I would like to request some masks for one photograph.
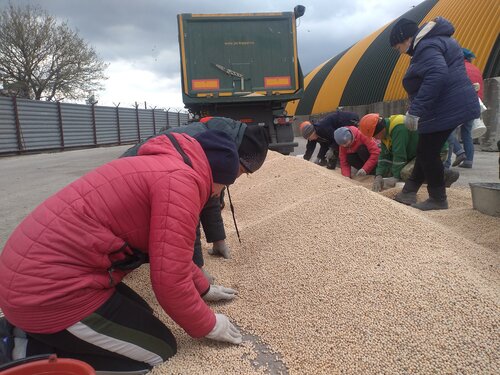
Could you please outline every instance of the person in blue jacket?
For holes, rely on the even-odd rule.
[[[168,128],[149,138],[171,133],[185,133],[193,137],[208,130],[217,130],[228,134],[234,141],[237,147],[241,165],[245,168],[244,173],[253,173],[259,169],[266,159],[269,143],[266,132],[262,126],[250,125],[226,117],[205,117],[197,121],[184,126]],[[212,243],[212,248],[207,251],[212,255],[219,255],[227,259],[230,258],[230,250],[225,241],[226,236],[221,211],[224,202],[217,197],[211,197],[205,205],[200,215],[200,222],[203,227],[207,242]],[[198,225],[194,247],[193,261],[205,274],[211,284],[214,280],[213,276],[204,268],[204,261],[202,252],[200,224]],[[137,156],[140,147],[148,140],[145,140],[128,149],[121,157]]]
[[[323,118],[317,123],[312,123],[308,121],[305,121],[300,124],[300,129],[303,137],[309,141],[315,141],[329,148],[325,155],[328,169],[335,169],[338,160],[339,150],[339,146],[335,140],[334,133],[339,127],[353,126],[357,126],[359,121],[359,117],[356,113],[338,110]]]
[[[444,168],[440,156],[440,151],[453,130],[461,124],[479,117],[480,113],[479,103],[475,92],[466,73],[462,49],[453,36],[455,29],[449,21],[440,16],[418,28],[414,21],[402,18],[397,21],[391,30],[390,45],[402,54],[407,53],[411,58],[410,63],[402,82],[410,101],[405,120],[405,125],[409,130],[418,131],[419,135],[414,170],[401,191],[394,200],[422,210],[447,209],[448,205],[444,177]],[[429,197],[426,201],[417,203],[416,194],[426,180]]]

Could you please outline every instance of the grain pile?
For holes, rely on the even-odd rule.
[[[243,244],[238,244],[229,210],[223,212],[233,258],[229,260],[205,256],[207,269],[216,276],[216,283],[238,289],[239,297],[233,303],[212,305],[216,311],[227,314],[245,333],[243,345],[237,346],[205,340],[192,340],[165,316],[151,294],[147,267],[134,272],[127,282],[146,297],[172,329],[178,340],[179,350],[175,357],[153,370],[152,374],[248,374],[271,373],[308,374],[364,374],[387,373],[423,374],[436,373],[492,374],[500,372],[500,278],[499,266],[500,220],[477,213],[468,206],[467,192],[450,190],[450,210],[425,214],[388,199],[396,190],[377,194],[340,176],[339,171],[331,171],[300,159],[271,153],[262,169],[254,175],[240,178],[231,190]],[[474,230],[461,223],[469,218]]]

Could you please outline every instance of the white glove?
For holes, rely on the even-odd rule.
[[[212,249],[208,249],[208,253],[211,255],[220,255],[224,258],[226,259],[230,259],[231,258],[230,254],[230,250],[224,240],[220,240],[222,241],[217,241],[213,243],[213,245]]]
[[[405,120],[405,126],[408,130],[412,131],[416,131],[418,127],[418,125],[419,117],[412,115],[407,112],[406,111]]]
[[[242,336],[238,329],[233,325],[225,315],[221,314],[215,314],[216,318],[216,323],[214,327],[210,333],[205,337],[212,340],[228,342],[235,344],[241,344],[242,340]]]
[[[356,177],[362,177],[367,175],[366,171],[362,168],[358,170],[356,174]]]
[[[211,301],[230,300],[234,299],[237,294],[237,291],[232,289],[217,285],[210,285],[210,289],[209,290],[202,298],[206,301]]]
[[[477,82],[472,84],[476,92],[478,92],[480,89],[480,83]]]
[[[334,158],[334,150],[331,148],[329,148],[325,155],[325,159],[328,160],[330,160],[333,156]]]

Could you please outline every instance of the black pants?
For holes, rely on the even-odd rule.
[[[444,178],[444,169],[441,157],[441,151],[450,134],[455,129],[450,129],[444,131],[426,134],[419,134],[419,138],[417,146],[415,164],[413,171],[406,183],[403,189],[404,192],[417,192],[426,180],[428,192],[430,197],[441,201],[446,199],[446,190]]]
[[[204,231],[207,242],[212,243],[216,241],[224,240],[226,237],[221,211],[221,201],[219,197],[211,197],[202,209],[200,216],[200,221]],[[193,261],[200,268],[204,266],[204,261],[202,252],[201,239],[200,225],[199,223],[196,232],[196,238],[194,246]]]
[[[308,140],[306,146],[306,151],[303,157],[306,160],[310,160],[315,150],[317,143],[321,144],[320,145],[320,149],[316,157],[322,160],[325,159],[326,154],[329,148],[329,144],[325,142],[311,141]]]
[[[347,154],[347,161],[349,165],[357,169],[362,169],[367,160],[370,158],[370,154],[365,144],[359,146],[356,152]],[[369,173],[369,174],[373,174],[373,171]]]
[[[58,357],[77,359],[88,363],[97,371],[134,371],[148,369],[165,361],[176,353],[177,349],[176,341],[170,330],[158,319],[154,316],[150,307],[138,294],[121,282],[116,288],[115,293],[98,309],[94,313],[67,329],[53,334],[38,334],[28,333],[27,356],[56,353]],[[107,350],[112,347],[113,351]]]

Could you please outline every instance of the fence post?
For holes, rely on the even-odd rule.
[[[60,134],[60,144],[62,149],[64,149],[65,145],[64,138],[64,133],[62,115],[61,104],[59,100],[58,99],[57,104],[58,118]]]
[[[177,114],[177,121],[179,128],[181,124],[180,123],[180,113],[182,109],[178,111]]]
[[[170,107],[169,107],[166,112],[167,128],[171,127],[170,126],[169,119],[169,113]]]
[[[97,146],[97,132],[96,127],[95,110],[95,106],[96,102],[92,102],[91,104],[92,114],[92,123],[93,129],[94,145]]]
[[[138,140],[136,141],[140,142],[141,138],[140,128],[139,115],[138,109],[139,105],[136,101],[135,103],[136,116],[137,128]]]
[[[121,145],[121,129],[120,124],[119,107],[120,103],[117,104],[119,105],[115,105],[116,112],[117,130],[118,140],[118,144]]]
[[[152,111],[153,127],[153,134],[156,135],[156,128],[155,117],[155,113],[156,105],[153,109],[152,107]]]
[[[16,135],[18,147],[18,152],[22,152],[24,148],[23,147],[21,131],[21,127],[19,117],[17,102],[17,99],[14,95],[12,98],[14,111],[16,130]]]

